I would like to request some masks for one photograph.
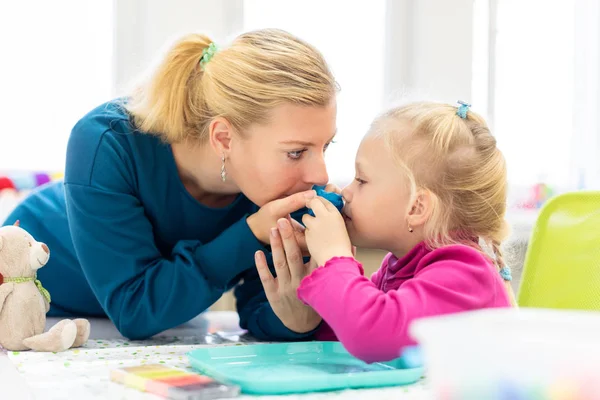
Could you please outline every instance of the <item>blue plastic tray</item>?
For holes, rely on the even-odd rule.
[[[339,342],[304,342],[300,343],[267,344],[203,348],[192,351],[187,354],[193,368],[204,374],[222,382],[239,385],[243,393],[262,394],[282,394],[337,390],[352,388],[362,388],[404,385],[414,383],[419,380],[423,373],[423,367],[407,368],[406,363],[402,358],[390,362],[369,364],[363,362],[350,355]]]

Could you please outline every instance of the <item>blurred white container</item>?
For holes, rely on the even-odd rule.
[[[488,309],[415,321],[410,328],[411,335],[421,344],[429,379],[438,399],[486,399],[528,399],[577,400],[600,399],[600,313],[595,312],[531,309]]]

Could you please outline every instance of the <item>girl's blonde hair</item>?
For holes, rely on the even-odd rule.
[[[239,133],[252,123],[263,123],[268,121],[270,110],[279,105],[285,103],[307,106],[326,106],[331,102],[337,90],[337,84],[321,53],[309,44],[282,30],[266,29],[246,33],[237,37],[229,47],[218,51],[205,65],[200,65],[203,52],[213,41],[203,34],[190,34],[182,38],[173,45],[151,77],[137,88],[124,106],[132,116],[137,129],[161,136],[168,144],[190,139],[201,142],[207,140],[210,121],[216,117],[225,117]]]
[[[484,241],[493,251],[496,264],[499,270],[507,266],[501,252],[501,243],[509,233],[508,225],[505,220],[507,197],[507,176],[505,160],[484,119],[476,113],[469,111],[465,119],[460,117],[455,106],[430,102],[420,102],[393,109],[376,119],[371,127],[371,134],[382,136],[391,152],[409,177],[413,199],[419,189],[428,191],[432,194],[433,204],[432,214],[425,225],[425,235],[431,249],[454,243],[466,243],[475,239]],[[505,282],[511,302],[515,304],[514,296],[509,282]]]

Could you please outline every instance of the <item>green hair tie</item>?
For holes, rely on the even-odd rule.
[[[215,43],[213,41],[207,48],[203,49],[202,54],[200,61],[200,65],[203,70],[205,69],[205,65],[209,62],[216,53],[218,49]]]

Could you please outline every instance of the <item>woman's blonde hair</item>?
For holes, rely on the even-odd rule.
[[[240,134],[250,124],[267,122],[270,110],[279,105],[285,103],[307,106],[327,106],[336,94],[337,84],[321,53],[309,44],[282,30],[266,29],[246,33],[237,37],[229,47],[217,51],[207,64],[200,65],[203,52],[213,41],[203,34],[190,34],[177,41],[168,52],[154,73],[132,93],[125,106],[132,117],[137,129],[161,136],[168,144],[190,139],[201,142],[207,139],[210,121],[216,117],[225,117]]]
[[[472,111],[467,112],[466,119],[457,115],[457,106],[430,102],[420,102],[393,109],[376,119],[371,127],[371,134],[382,135],[392,154],[406,173],[410,181],[413,199],[419,189],[430,191],[433,199],[432,213],[425,225],[425,233],[429,246],[433,248],[455,243],[467,243],[475,238],[486,243],[493,252],[496,264],[499,270],[507,266],[501,252],[501,243],[509,233],[508,225],[505,220],[507,197],[507,176],[505,160],[484,119]],[[516,304],[510,283],[506,282],[511,303]]]

